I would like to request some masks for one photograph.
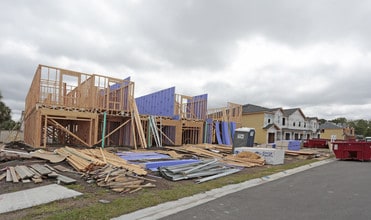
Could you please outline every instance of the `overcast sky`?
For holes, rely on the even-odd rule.
[[[266,107],[301,108],[306,116],[330,119],[345,117],[349,119],[371,119],[371,1],[353,0],[239,0],[169,0],[93,1],[8,0],[0,2],[0,88],[5,104],[13,110],[13,119],[18,120],[38,63],[92,74],[96,73],[122,79],[130,76],[135,83],[135,97],[175,86],[178,94],[193,96],[208,93],[208,108],[223,107],[229,102],[241,104],[254,104]]]

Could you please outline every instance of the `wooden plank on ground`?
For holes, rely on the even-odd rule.
[[[59,174],[57,178],[57,180],[58,180],[63,183],[67,184],[71,184],[76,182],[76,180],[72,178]]]
[[[7,172],[4,172],[4,173],[0,175],[0,181],[4,179],[7,175]]]
[[[14,167],[9,167],[11,176],[12,176],[12,180],[14,183],[18,183],[19,181],[19,179],[17,175]]]
[[[286,155],[287,154],[294,155],[296,154],[297,155],[315,155],[316,153],[317,152],[309,151],[299,151],[285,150]]]
[[[36,171],[36,170],[31,167],[28,169],[34,174],[32,178],[42,178],[41,174]]]
[[[22,183],[27,183],[31,182],[31,180],[27,178],[23,179],[22,178]]]
[[[52,163],[58,163],[63,161],[64,159],[65,161],[65,157],[58,154],[55,154],[51,152],[49,152],[42,150],[37,150],[39,151],[32,152],[29,154],[33,157],[47,160]]]
[[[47,168],[46,167],[39,164],[31,164],[33,165],[29,165],[39,173],[42,175],[47,175],[52,172],[52,171]]]
[[[32,180],[35,184],[43,182],[42,178],[40,177],[33,177]]]
[[[64,166],[60,165],[58,165],[54,166],[55,169],[62,172],[71,172],[72,170]]]
[[[6,182],[12,182],[12,177],[10,171],[10,169],[7,169],[6,174]]]
[[[19,167],[18,165],[14,167],[15,170],[22,180],[23,179],[28,178],[26,171],[24,171],[24,170],[20,165]]]
[[[22,168],[27,175],[28,178],[29,176],[29,178],[34,176],[35,175],[33,171],[32,172],[28,166],[21,165],[20,167],[22,167]]]

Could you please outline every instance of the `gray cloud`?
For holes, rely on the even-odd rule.
[[[370,41],[371,3],[367,1],[332,0],[318,1],[277,1],[273,0],[253,1],[192,0],[180,1],[167,0],[153,1],[40,1],[34,2],[18,0],[9,2],[5,1],[0,2],[1,11],[0,18],[0,89],[6,103],[16,112],[20,112],[35,70],[39,63],[91,73],[101,71],[114,77],[131,75],[140,94],[177,85],[177,92],[189,95],[209,93],[209,107],[220,107],[231,101],[242,104],[251,103],[273,107],[301,107],[316,116],[322,117],[345,116],[350,118],[359,117],[369,117],[367,104],[371,102],[370,83]],[[289,63],[269,63],[250,69],[235,70],[231,67],[239,55],[239,43],[248,41],[259,35],[268,42],[295,50],[326,44],[336,45],[328,50],[345,45],[359,52],[361,57],[344,66],[341,60],[337,62],[317,61],[306,65],[296,66]],[[256,60],[246,59],[246,66],[255,64]],[[250,52],[252,58],[259,50]],[[271,55],[265,54],[259,60]],[[347,54],[345,50],[338,53]],[[334,53],[327,58],[338,55]],[[348,57],[343,58],[346,62]]]

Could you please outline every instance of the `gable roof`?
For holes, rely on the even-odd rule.
[[[325,122],[325,123],[320,125],[319,128],[320,129],[342,129],[342,127],[335,124],[336,123],[329,122]]]
[[[268,111],[269,109],[264,107],[251,104],[245,104],[247,105],[243,105],[242,112],[245,113],[249,113],[264,112]]]
[[[245,113],[255,113],[262,112],[273,113],[279,110],[283,111],[282,108],[268,108],[256,105],[251,104],[247,104],[242,106],[242,112]]]
[[[300,108],[294,108],[290,109],[284,109],[283,111],[285,116],[287,117],[291,115],[296,111],[300,111],[298,112],[304,117],[302,118],[306,118],[304,114]]]
[[[276,124],[272,123],[270,124],[269,124],[263,128],[263,129],[267,130],[272,127],[273,127],[277,130],[281,130],[280,129]]]

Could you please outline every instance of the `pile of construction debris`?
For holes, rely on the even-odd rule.
[[[81,172],[86,172],[82,175],[87,181],[91,182],[92,180],[96,182],[98,186],[110,188],[114,191],[123,193],[128,192],[133,192],[150,187],[155,187],[155,185],[147,182],[154,182],[156,181],[140,176],[146,175],[147,171],[138,165],[134,164],[130,164],[116,155],[100,148],[101,149],[84,149],[80,150],[69,147],[56,149],[56,153],[65,157],[68,163],[77,170]]]
[[[119,152],[113,153],[103,148],[93,149],[94,148],[83,149],[73,148],[68,146],[56,149],[53,153],[45,150],[38,150],[7,148],[1,145],[0,152],[0,161],[15,160],[42,159],[41,162],[25,165],[16,164],[13,166],[4,167],[0,171],[0,182],[4,179],[8,182],[30,182],[39,183],[46,179],[54,179],[59,182],[64,184],[75,183],[76,180],[64,175],[66,173],[74,173],[85,180],[89,183],[95,182],[98,186],[108,188],[116,192],[124,193],[137,191],[146,188],[155,187],[156,180],[147,177],[148,170],[157,171],[159,175],[169,180],[174,181],[189,179],[196,179],[195,182],[200,183],[238,172],[243,168],[250,167],[263,166],[265,162],[264,158],[257,154],[252,152],[246,151],[235,154],[231,154],[231,147],[227,146],[207,144],[201,144],[197,145],[186,145],[178,147],[166,147],[159,149],[141,151]],[[315,152],[290,151],[286,151],[286,155],[298,156],[297,155],[315,156]],[[65,163],[65,160],[73,169],[64,166],[61,162]],[[49,163],[45,165],[45,161]]]
[[[160,167],[159,170],[160,174],[165,178],[173,181],[177,181],[187,179],[198,178],[202,178],[196,180],[196,183],[200,183],[204,182],[224,176],[232,174],[240,171],[242,169],[233,167],[227,166],[223,163],[219,163],[217,159],[213,159],[209,160],[203,160],[199,162],[195,163],[178,165],[165,167]]]
[[[43,182],[43,179],[51,178],[63,183],[68,184],[77,182],[76,180],[63,175],[59,173],[52,167],[47,164],[42,165],[37,163],[28,166],[24,165],[10,166],[5,168],[0,171],[4,172],[0,175],[0,181],[6,178],[6,182],[11,182],[16,183],[21,182],[26,183],[30,182],[39,183]]]
[[[165,147],[166,149],[170,149],[181,152],[196,155],[200,157],[207,158],[214,158],[221,162],[223,162],[230,165],[242,167],[248,167],[263,166],[265,163],[264,159],[260,156],[254,153],[250,153],[239,155],[235,155],[231,154],[231,147],[223,146],[208,144],[201,144],[197,145],[187,145],[179,147]]]
[[[96,182],[98,186],[103,187],[109,188],[116,192],[124,193],[128,192],[132,193],[144,188],[148,188],[157,187],[152,183],[157,181],[155,180],[136,175],[132,172],[121,168],[110,165],[107,165],[103,167],[87,173],[83,175],[84,179],[91,183],[91,179]]]

